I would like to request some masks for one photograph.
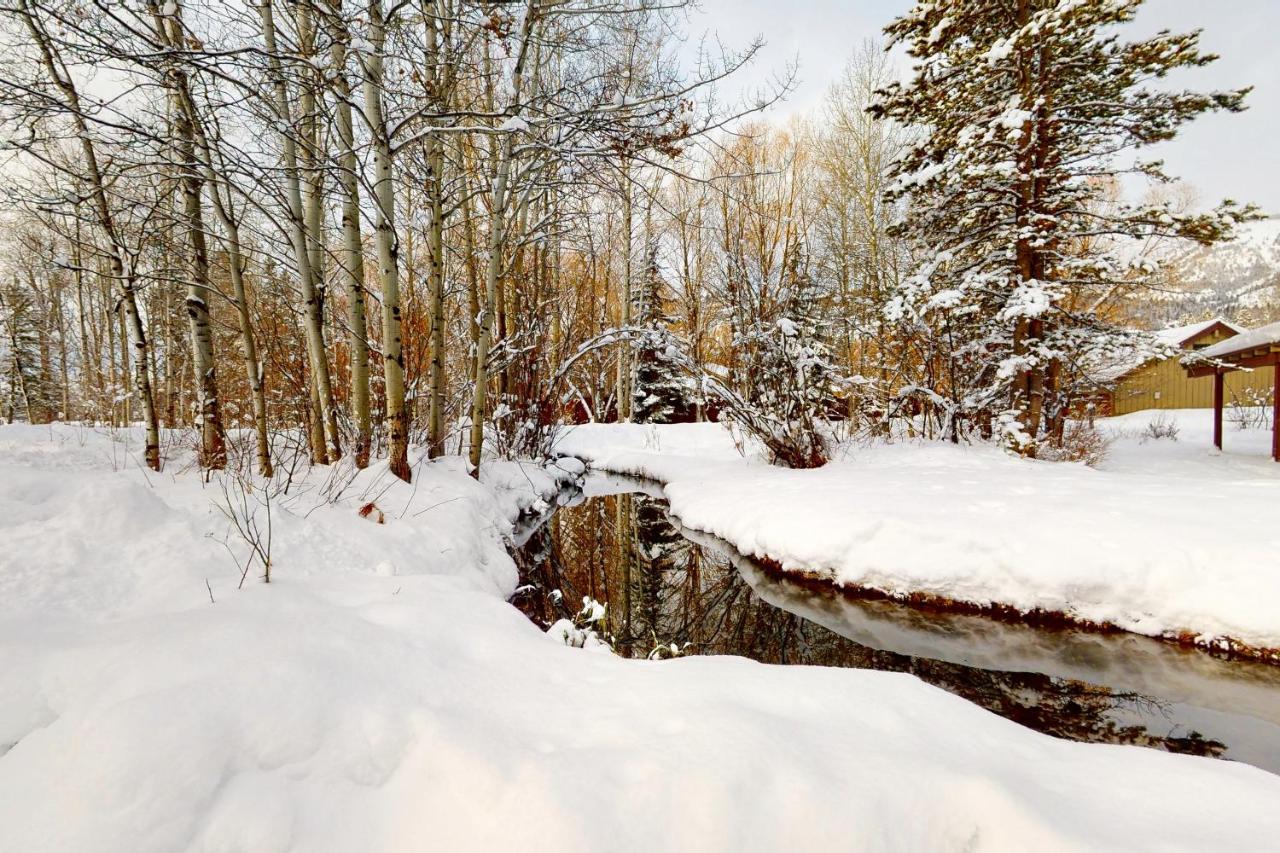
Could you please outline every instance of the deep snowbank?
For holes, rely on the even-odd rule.
[[[935,442],[851,447],[840,460],[813,471],[784,470],[741,457],[727,431],[709,424],[663,426],[589,425],[567,431],[556,448],[614,472],[646,476],[663,481],[673,512],[687,525],[734,543],[745,554],[772,559],[786,567],[897,595],[919,593],[962,602],[1065,613],[1080,620],[1109,623],[1149,636],[1192,634],[1206,644],[1225,637],[1264,649],[1280,649],[1280,529],[1273,520],[1280,503],[1280,467],[1266,459],[1270,436],[1261,430],[1228,432],[1225,455],[1211,450],[1209,412],[1189,411],[1164,416],[1180,427],[1178,440],[1143,440],[1151,412],[1104,422],[1103,428],[1119,436],[1103,469],[1020,460],[990,447],[956,447]]]
[[[516,512],[550,495],[555,480],[537,467],[495,466],[493,480],[475,485],[453,460],[418,464],[412,487],[371,469],[340,491],[323,471],[312,472],[273,507],[274,582],[236,588],[240,572],[221,543],[220,489],[190,473],[143,474],[110,439],[89,431],[0,426],[0,851],[145,851],[652,850],[939,850],[1266,849],[1280,831],[1280,779],[1250,767],[1137,749],[1059,742],[1023,729],[909,677],[877,672],[769,667],[734,658],[628,661],[554,644],[504,601],[517,579],[501,540]],[[387,516],[384,526],[360,518],[355,510],[372,498]]]

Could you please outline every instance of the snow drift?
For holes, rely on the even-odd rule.
[[[214,505],[221,491],[192,473],[145,474],[111,438],[87,430],[8,426],[0,431],[0,849],[17,851],[240,851],[557,850],[940,850],[1265,849],[1280,831],[1280,779],[1250,767],[1138,749],[1062,742],[1028,731],[902,674],[764,666],[732,657],[633,662],[555,644],[504,601],[518,579],[502,543],[516,513],[553,497],[559,475],[534,466],[493,465],[485,484],[473,483],[457,460],[416,461],[412,486],[373,468],[324,499],[332,474],[316,468],[295,484],[296,501],[275,506],[273,583],[238,586],[240,568],[220,542],[226,523]],[[356,509],[373,496],[387,523],[363,520]]]

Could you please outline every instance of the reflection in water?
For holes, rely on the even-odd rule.
[[[584,500],[556,511],[547,523],[531,531],[516,555],[524,577],[514,602],[543,629],[560,618],[573,618],[585,596],[607,604],[605,624],[595,626],[621,656],[661,658],[677,654],[734,654],[769,663],[851,667],[909,673],[1012,720],[1045,733],[1074,740],[1143,745],[1177,752],[1237,759],[1280,773],[1280,667],[1229,661],[1134,635],[1102,635],[1079,631],[1035,629],[974,616],[925,613],[890,602],[866,602],[772,576],[716,539],[680,529],[656,491],[645,484],[591,475]]]

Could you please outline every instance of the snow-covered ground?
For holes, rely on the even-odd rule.
[[[741,457],[730,434],[716,425],[588,425],[567,431],[557,448],[613,472],[652,477],[664,483],[672,510],[684,524],[730,541],[745,554],[772,559],[786,567],[893,594],[921,593],[960,602],[1056,612],[1153,636],[1190,634],[1207,643],[1224,637],[1263,649],[1280,649],[1280,546],[1280,465],[1269,460],[1270,432],[1227,428],[1224,454],[1211,448],[1211,411],[1187,410],[1161,413],[1143,412],[1099,422],[1115,440],[1099,468],[1017,459],[993,447],[921,442],[847,446],[837,461],[811,472],[786,470]],[[1145,429],[1155,418],[1177,427],[1177,438],[1149,439]]]
[[[518,577],[502,543],[516,513],[552,496],[557,478],[534,466],[495,465],[485,484],[473,483],[456,460],[416,463],[414,485],[397,483],[379,466],[350,480],[340,472],[298,472],[289,494],[272,499],[272,584],[250,579],[238,590],[244,549],[233,536],[224,548],[223,489],[174,463],[161,476],[141,471],[127,448],[91,429],[0,426],[0,851],[122,851],[675,850],[1265,850],[1280,836],[1280,778],[1248,766],[1127,747],[1075,744],[1032,733],[904,674],[761,665],[737,658],[693,657],[661,662],[627,660],[558,645],[505,602]],[[665,473],[691,495],[699,478],[735,477],[753,495],[761,473],[730,460],[711,468],[707,427],[664,437],[665,448],[685,450]],[[928,496],[930,471],[950,470],[957,479],[1012,476],[986,456],[916,448],[920,462],[894,448],[875,466],[908,465],[902,477]],[[785,488],[770,497],[775,514],[790,517],[801,500],[816,514],[808,491]],[[356,511],[372,500],[386,519],[381,526]],[[1261,492],[1275,482],[1239,474]],[[1069,477],[1065,467],[1036,476]]]

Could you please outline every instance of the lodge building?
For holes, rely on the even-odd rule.
[[[1104,388],[1095,402],[1100,414],[1122,415],[1145,409],[1169,409],[1212,408],[1215,403],[1215,383],[1212,373],[1189,376],[1181,360],[1195,352],[1203,351],[1246,332],[1243,328],[1219,318],[1153,333],[1162,341],[1183,351],[1171,357],[1124,365],[1100,372],[1096,379]],[[1275,382],[1275,366],[1260,366],[1248,371],[1238,370],[1224,375],[1223,397],[1225,405],[1268,405]]]

